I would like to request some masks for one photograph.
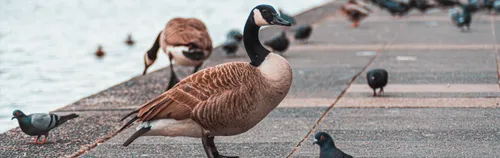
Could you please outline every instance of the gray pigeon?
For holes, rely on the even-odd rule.
[[[288,39],[284,30],[279,33],[280,34],[275,35],[268,40],[264,42],[264,44],[272,49],[274,53],[276,53],[280,55],[284,55],[283,54],[288,48],[290,43]]]
[[[383,88],[387,85],[388,81],[388,72],[384,69],[373,69],[373,70],[368,71],[366,75],[368,84],[373,90],[373,96],[376,96],[376,89],[379,88],[380,88],[379,94],[384,92],[384,90]]]
[[[329,134],[325,132],[319,132],[315,134],[315,138],[313,144],[318,144],[320,147],[320,154],[319,158],[353,158],[352,156],[345,153],[336,147],[333,140]]]
[[[78,115],[74,114],[64,115],[66,116],[59,116],[55,114],[39,113],[34,113],[29,115],[25,115],[22,111],[18,110],[13,111],[13,115],[12,119],[16,118],[18,121],[20,127],[23,132],[31,136],[37,136],[37,138],[34,143],[37,144],[44,144],[47,140],[48,135],[49,131],[55,128],[69,120],[78,117]],[[42,135],[46,136],[45,137],[42,142],[38,142],[38,141],[41,136]]]

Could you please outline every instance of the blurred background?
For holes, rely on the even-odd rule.
[[[278,6],[286,12],[293,15],[311,7],[322,4],[328,0],[314,0],[300,1],[278,0],[271,1],[257,0],[174,0],[153,1],[121,0],[79,0],[75,1],[53,0],[1,0],[0,6],[0,133],[17,126],[17,122],[11,120],[13,110],[18,109],[22,110],[26,113],[43,112],[51,111],[141,74],[144,67],[143,62],[143,55],[150,48],[159,32],[164,28],[166,23],[173,17],[193,17],[201,19],[207,25],[215,47],[225,40],[226,32],[233,28],[241,30],[250,10],[256,5],[265,3]],[[168,60],[164,53],[159,53],[157,62],[148,70],[151,72],[168,65]],[[98,59],[94,55],[99,44],[107,54],[104,58]],[[132,35],[136,45],[129,47],[124,43],[128,34]]]

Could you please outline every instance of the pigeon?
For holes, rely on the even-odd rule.
[[[456,5],[460,5],[458,6],[462,5],[460,1],[458,0],[435,0],[435,1],[439,7],[444,8],[452,7]]]
[[[382,5],[383,5],[384,9],[385,8],[389,11],[392,16],[399,16],[399,17],[403,16],[407,14],[410,8],[410,6],[409,5],[402,2],[398,2],[390,0],[385,0]]]
[[[465,27],[466,27],[468,32],[470,29],[470,25],[472,18],[472,13],[475,7],[473,4],[468,4],[466,5],[462,5],[462,13],[459,12],[455,9],[452,10],[451,17],[453,24],[455,25],[463,31],[461,32],[465,31],[464,28]]]
[[[380,88],[379,94],[384,92],[383,88],[387,85],[388,81],[388,74],[386,70],[382,69],[373,69],[373,70],[368,71],[366,75],[368,84],[373,90],[373,96],[376,96],[376,89],[379,88]]]
[[[222,48],[228,57],[229,56],[234,56],[239,47],[238,42],[236,39],[228,39],[222,46]]]
[[[34,143],[37,144],[42,144],[46,143],[49,133],[49,131],[55,128],[69,120],[79,116],[75,114],[64,115],[66,116],[60,116],[55,114],[39,113],[34,113],[29,115],[25,115],[21,110],[14,110],[12,119],[16,118],[22,131],[26,134],[32,136],[37,136],[37,137]],[[43,134],[45,136],[42,142],[38,141]]]
[[[274,36],[270,39],[264,42],[264,46],[265,45],[271,48],[273,52],[277,53],[277,54],[281,55],[288,49],[289,45],[289,41],[284,30],[282,32]]]
[[[95,56],[99,58],[102,58],[105,54],[106,53],[102,50],[102,46],[100,45],[99,44],[98,49],[95,53]]]
[[[243,37],[243,36],[239,30],[235,29],[231,30],[227,35],[227,40],[234,39],[238,42],[238,43],[242,41]]]
[[[336,147],[333,140],[329,134],[325,132],[319,132],[315,134],[315,138],[313,144],[316,144],[320,146],[320,154],[319,158],[353,158],[352,156],[345,153]]]
[[[132,40],[132,36],[133,35],[129,34],[126,41],[125,42],[126,44],[130,46],[134,45],[135,42]]]
[[[279,9],[278,10],[279,12],[281,17],[285,20],[289,22],[293,25],[294,25],[296,24],[295,19],[291,16],[283,12],[283,10]]]
[[[422,14],[426,13],[427,10],[433,8],[437,7],[436,6],[431,4],[429,4],[427,0],[410,0],[409,3],[410,8],[415,8],[421,12]]]
[[[303,24],[305,25],[301,25],[296,28],[295,35],[295,39],[298,40],[305,42],[306,42],[306,41],[310,36],[312,32],[312,26],[307,24]]]

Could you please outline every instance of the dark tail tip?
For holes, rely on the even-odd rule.
[[[66,119],[64,120],[67,120],[73,119],[80,116],[78,115],[73,113],[65,116],[62,116]]]
[[[133,135],[124,142],[123,146],[127,147],[129,145],[136,139],[142,135],[147,132],[152,128],[149,127],[147,128],[142,128],[134,133]]]
[[[134,122],[139,118],[135,117],[130,120],[119,129],[116,133],[118,133],[122,131]]]

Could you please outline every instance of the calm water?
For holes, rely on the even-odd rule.
[[[159,32],[171,18],[178,16],[199,18],[206,23],[215,45],[222,43],[225,38],[226,31],[231,28],[237,28],[241,30],[251,8],[259,4],[266,3],[282,8],[289,13],[294,14],[325,2],[327,0],[304,0],[300,1],[278,0],[271,1],[255,0],[167,0],[160,1],[110,0],[48,1],[44,0],[1,0],[0,6],[0,133],[18,125],[16,121],[11,121],[12,111],[16,109],[20,109],[27,113],[38,112],[47,112],[66,105],[142,73],[144,52],[152,45],[153,41]],[[93,56],[98,44],[102,44],[106,54],[105,58],[98,60]],[[165,55],[159,55],[159,59],[150,71],[166,66],[168,61]],[[132,47],[128,47],[123,43],[128,33],[132,33],[137,44]]]

